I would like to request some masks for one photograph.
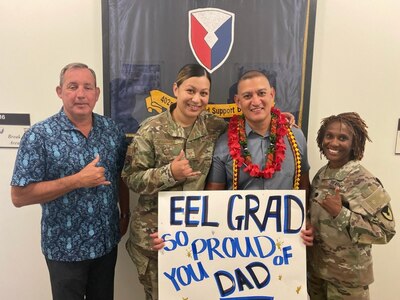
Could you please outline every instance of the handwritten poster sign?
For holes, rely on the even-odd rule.
[[[159,300],[181,299],[194,300],[240,299],[267,300],[307,299],[306,284],[306,251],[299,234],[301,229],[305,227],[305,191],[282,191],[268,190],[248,191],[211,191],[163,192],[159,193],[159,232],[166,242],[164,250],[159,252]]]

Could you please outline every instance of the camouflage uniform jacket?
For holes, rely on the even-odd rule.
[[[389,242],[395,234],[395,225],[390,204],[390,197],[377,179],[357,161],[350,161],[339,169],[331,169],[326,166],[322,167],[315,176],[312,183],[311,202],[310,212],[311,216],[311,222],[315,229],[314,246],[310,247],[308,255],[309,271],[314,273],[314,275],[327,281],[350,287],[366,286],[373,282],[373,276],[371,250],[371,244],[384,244]],[[343,205],[339,215],[334,218],[317,203],[322,200],[329,194],[334,194],[335,186],[339,187]]]
[[[130,242],[146,249],[150,248],[148,233],[157,230],[158,191],[202,190],[211,164],[214,147],[216,140],[225,129],[227,125],[224,120],[205,111],[201,113],[194,124],[190,134],[186,137],[184,129],[173,121],[170,111],[166,111],[143,122],[128,149],[124,168],[122,174],[123,179],[131,190],[139,194],[138,204],[133,213],[130,238]],[[194,171],[201,171],[201,175],[193,178],[189,178],[184,181],[175,181],[171,171],[171,163],[183,148],[186,158]],[[176,106],[171,105],[171,112]]]

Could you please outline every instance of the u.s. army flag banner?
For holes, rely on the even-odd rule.
[[[199,63],[212,73],[212,91],[210,95],[208,111],[224,118],[228,118],[239,112],[234,102],[237,80],[246,71],[256,69],[266,73],[276,91],[275,100],[277,107],[284,111],[293,113],[300,125],[303,114],[303,103],[309,103],[306,91],[306,67],[307,57],[313,57],[308,53],[309,29],[309,20],[311,13],[311,0],[220,0],[216,1],[132,0],[103,0],[104,6],[103,33],[105,65],[104,75],[105,81],[105,102],[110,98],[110,104],[105,106],[105,111],[130,134],[135,133],[143,120],[166,110],[173,99],[172,87],[179,69],[187,63]]]

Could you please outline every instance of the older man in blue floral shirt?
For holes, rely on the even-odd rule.
[[[18,207],[34,204],[42,204],[41,234],[42,250],[48,266],[52,288],[53,299],[113,299],[114,272],[117,255],[117,245],[121,237],[126,231],[129,220],[129,199],[127,189],[119,180],[126,150],[125,135],[111,119],[93,113],[93,109],[98,99],[100,91],[96,84],[95,72],[83,64],[75,63],[62,68],[60,79],[60,84],[56,90],[63,103],[63,107],[60,112],[32,126],[25,134],[21,141],[15,164],[14,172],[11,183],[11,194],[14,205]]]

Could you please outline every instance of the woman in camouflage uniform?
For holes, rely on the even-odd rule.
[[[373,282],[373,276],[371,250],[372,244],[384,244],[389,242],[395,234],[395,225],[390,204],[390,198],[378,179],[374,176],[360,164],[364,151],[366,140],[369,139],[365,123],[357,113],[343,113],[336,116],[331,116],[322,120],[322,125],[318,132],[317,141],[320,151],[328,160],[328,164],[320,169],[315,176],[312,183],[311,202],[310,210],[311,222],[314,228],[314,245],[308,249],[308,290],[311,300],[329,299],[330,300],[355,299],[359,300],[370,299],[368,286]]]
[[[183,67],[179,72],[176,81],[173,85],[173,91],[176,98],[176,103],[172,104],[169,110],[150,118],[143,122],[127,152],[126,160],[122,176],[128,187],[140,195],[130,226],[130,235],[126,245],[129,254],[137,267],[140,282],[144,285],[146,299],[151,300],[158,299],[157,260],[157,252],[152,249],[153,243],[149,234],[157,232],[158,191],[202,190],[211,164],[215,141],[226,128],[226,122],[222,119],[213,115],[205,110],[209,100],[211,81],[210,75],[204,68],[197,64],[190,64]]]

